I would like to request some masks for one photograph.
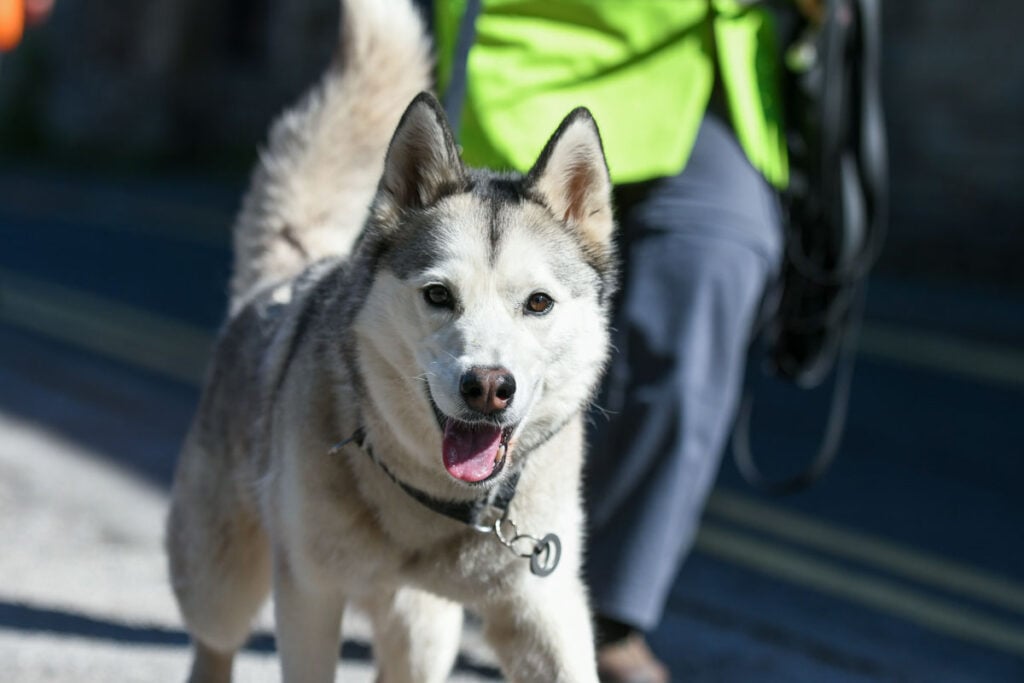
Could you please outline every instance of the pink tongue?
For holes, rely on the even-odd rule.
[[[493,426],[471,426],[450,420],[446,423],[443,440],[443,460],[446,469],[454,478],[469,482],[476,482],[484,480],[493,473],[496,458],[501,439],[501,429]]]

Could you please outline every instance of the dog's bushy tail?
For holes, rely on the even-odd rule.
[[[342,0],[342,25],[338,55],[318,84],[274,123],[234,227],[234,269],[231,285],[230,311],[235,313],[252,294],[269,284],[295,274],[317,258],[348,253],[362,226],[382,171],[387,146],[404,109],[417,93],[430,88],[430,44],[420,17],[409,0]]]

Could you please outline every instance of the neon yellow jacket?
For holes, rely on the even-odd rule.
[[[582,104],[591,110],[600,128],[613,180],[617,183],[638,181],[677,173],[684,167],[712,93],[716,62],[734,129],[750,161],[777,187],[787,182],[788,168],[777,83],[776,38],[770,15],[761,8],[746,7],[737,0],[483,0],[477,23],[477,37],[468,57],[468,84],[460,137],[468,163],[527,171],[558,122],[573,108]],[[439,91],[443,92],[450,76],[456,37],[466,0],[435,0]]]

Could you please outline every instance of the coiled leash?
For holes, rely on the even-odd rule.
[[[375,454],[366,440],[365,429],[359,428],[349,437],[333,445],[327,453],[334,455],[347,445],[355,445],[363,452],[404,492],[427,509],[461,523],[480,533],[493,535],[498,542],[519,558],[528,559],[531,573],[543,578],[555,571],[561,559],[562,549],[560,538],[554,533],[549,533],[540,538],[527,533],[520,533],[516,524],[509,516],[509,508],[515,495],[521,471],[515,470],[502,485],[493,489],[485,496],[474,500],[457,502],[439,499],[400,480]],[[489,516],[494,516],[493,522],[487,521]]]
[[[887,152],[880,88],[881,14],[879,0],[825,0],[826,20],[819,26],[803,23],[786,52],[787,78],[783,83],[788,115],[786,125],[792,171],[790,186],[783,194],[786,216],[786,243],[782,292],[777,313],[769,325],[772,369],[775,375],[810,390],[833,375],[831,402],[824,433],[816,455],[802,472],[776,481],[764,476],[757,465],[749,441],[754,394],[748,384],[734,428],[732,441],[734,460],[743,477],[756,488],[779,494],[792,493],[808,487],[824,474],[836,457],[844,431],[853,372],[856,342],[863,314],[866,278],[879,256],[885,238],[888,191]],[[751,4],[773,6],[780,21],[792,16],[792,3],[778,0],[752,0]]]

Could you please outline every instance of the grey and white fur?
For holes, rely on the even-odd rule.
[[[580,572],[582,523],[580,481],[584,450],[582,416],[606,361],[608,302],[615,286],[611,187],[596,125],[585,109],[570,112],[526,176],[465,168],[439,105],[425,90],[429,85],[429,44],[409,0],[346,0],[339,57],[314,89],[275,124],[235,226],[236,260],[229,317],[220,334],[197,415],[186,439],[176,473],[166,539],[173,587],[196,650],[190,681],[230,681],[232,657],[248,636],[252,618],[272,590],[283,679],[288,683],[334,680],[343,610],[350,603],[372,617],[379,682],[445,681],[457,652],[464,605],[479,615],[509,681],[597,682],[591,624]],[[549,577],[537,576],[493,536],[436,513],[407,494],[394,479],[439,501],[472,501],[488,495],[517,473],[520,480],[508,514],[524,532],[559,534],[563,561]],[[332,447],[362,429],[366,443]]]

